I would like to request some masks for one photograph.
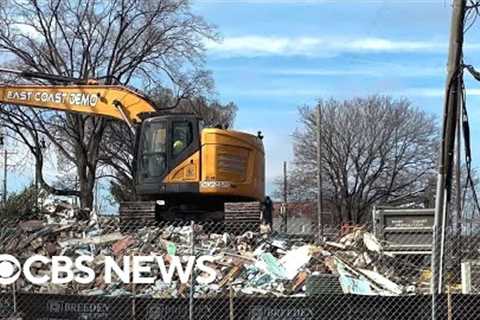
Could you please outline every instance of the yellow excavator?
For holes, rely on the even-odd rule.
[[[124,224],[149,224],[159,220],[204,221],[224,221],[226,227],[233,229],[243,225],[249,228],[260,225],[265,194],[265,156],[261,133],[254,135],[235,131],[216,128],[200,128],[199,118],[189,114],[165,113],[147,97],[138,91],[122,85],[104,85],[97,82],[40,73],[5,69],[0,69],[0,72],[13,74],[26,79],[43,79],[55,84],[28,85],[22,84],[0,84],[0,103],[20,106],[49,109],[107,117],[124,121],[135,132],[136,142],[134,161],[136,190],[139,201],[120,203],[120,217]]]

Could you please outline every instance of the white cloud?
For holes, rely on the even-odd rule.
[[[307,97],[323,95],[328,93],[327,91],[320,89],[311,88],[305,89],[297,89],[289,87],[280,87],[278,88],[257,89],[253,89],[239,90],[238,88],[230,90],[224,90],[224,93],[229,94],[235,94],[240,96],[271,97]]]
[[[25,34],[31,36],[35,39],[38,39],[42,37],[42,34],[32,26],[28,24],[21,23],[17,23],[12,25],[12,28],[22,34]]]
[[[427,77],[444,76],[446,73],[446,68],[437,67],[413,66],[407,66],[396,64],[384,64],[380,63],[377,65],[369,65],[358,67],[352,66],[348,66],[348,68],[314,68],[304,69],[300,68],[282,69],[274,69],[269,71],[272,75],[291,76],[303,76],[307,77],[312,76],[312,77],[319,76],[358,76],[381,77],[391,77],[392,75],[395,77]]]
[[[360,59],[355,58],[354,63],[347,59],[347,63],[340,65],[320,67],[315,66],[307,67],[284,67],[279,65],[268,67],[251,68],[249,65],[230,65],[212,66],[213,72],[230,73],[245,73],[265,76],[300,77],[342,77],[346,76],[351,77],[359,76],[385,78],[417,78],[445,76],[447,71],[446,67],[440,66],[420,64],[405,64],[389,62],[384,62]]]
[[[343,49],[346,51],[350,50],[357,51],[387,51],[412,52],[429,50],[442,50],[446,48],[446,44],[442,42],[420,41],[398,41],[379,38],[364,38],[362,39],[358,39],[348,42],[333,43],[333,45]]]
[[[399,95],[406,96],[427,97],[440,97],[444,96],[445,93],[444,89],[440,88],[408,88],[408,89],[396,91],[395,93]]]
[[[278,55],[293,56],[297,55],[312,56],[335,55],[341,53],[384,52],[396,52],[400,53],[415,52],[435,52],[447,50],[447,42],[431,41],[423,41],[417,40],[413,41],[395,40],[369,37],[363,38],[350,38],[306,37],[291,37],[261,36],[254,35],[250,36],[227,37],[221,42],[207,41],[206,46],[212,53],[227,56],[259,56]],[[480,45],[468,45],[466,49],[478,49]]]
[[[340,1],[338,0],[196,0],[195,2],[199,4],[250,4],[272,4],[279,5],[283,4],[294,5],[325,4],[334,4]],[[391,2],[408,3],[417,4],[426,3],[430,3],[437,4],[439,0],[388,0]],[[363,5],[370,4],[384,4],[385,0],[355,0],[351,3]],[[348,0],[341,0],[346,2]]]
[[[290,4],[296,5],[296,4],[300,5],[309,4],[322,4],[327,2],[330,0],[197,0],[196,2],[200,4],[287,4],[292,5]]]
[[[468,89],[467,87],[466,91],[466,95],[469,96],[480,96],[480,89]]]
[[[443,88],[408,88],[410,89],[400,90],[402,91],[392,92],[395,94],[406,96],[429,97],[444,97],[445,93],[445,89]],[[466,92],[467,96],[480,96],[480,89],[466,89]]]
[[[440,87],[416,87],[401,89],[392,88],[391,90],[383,88],[371,89],[360,89],[355,91],[343,89],[328,90],[311,88],[297,89],[290,87],[278,88],[243,90],[236,90],[231,92],[228,90],[224,90],[229,94],[235,94],[240,96],[255,97],[263,97],[300,98],[312,101],[320,97],[340,97],[363,96],[374,94],[381,94],[394,96],[411,97],[415,97],[436,98],[445,96],[444,89]],[[467,96],[480,96],[480,89],[466,89]]]

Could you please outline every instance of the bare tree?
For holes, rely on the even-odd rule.
[[[169,90],[162,87],[158,87],[148,91],[149,98],[153,100],[157,106],[171,106],[175,104],[176,108],[169,111],[179,113],[187,113],[196,115],[201,121],[203,127],[216,127],[229,128],[233,127],[236,114],[238,107],[232,102],[223,104],[214,99],[210,99],[202,95],[192,96],[179,102],[174,93]]]
[[[101,79],[107,84],[119,83],[128,84],[135,80],[146,88],[154,84],[170,88],[178,101],[211,89],[213,85],[208,72],[203,70],[204,38],[217,38],[213,27],[190,11],[190,0],[3,0],[0,4],[0,51],[2,60],[8,60],[7,65],[26,70],[86,79],[93,78]],[[113,120],[75,114],[66,114],[50,111],[23,110],[13,107],[1,109],[4,123],[11,122],[9,126],[32,151],[37,160],[37,172],[43,187],[56,194],[79,196],[82,207],[92,208],[93,190],[99,167],[104,136]],[[60,188],[49,185],[42,176],[42,157],[38,147],[40,137],[46,138],[59,154],[59,159],[76,169],[79,187],[72,186]]]
[[[373,96],[366,98],[358,98],[342,101],[332,99],[318,102],[322,109],[321,130],[323,145],[322,151],[324,184],[324,196],[335,209],[337,222],[361,222],[369,218],[367,214],[373,205],[395,203],[424,203],[426,193],[431,187],[431,179],[436,162],[438,142],[437,130],[434,117],[412,107],[407,99],[395,100],[389,97]],[[300,121],[304,126],[293,133],[295,157],[290,175],[290,199],[299,200],[315,199],[317,192],[316,187],[317,153],[316,134],[317,126],[314,108],[304,107],[300,109]]]

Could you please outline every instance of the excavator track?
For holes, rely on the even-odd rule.
[[[155,201],[139,201],[135,202],[123,202],[120,207],[120,216],[121,230],[131,232],[147,226],[168,225],[177,225],[188,224],[192,220],[196,223],[203,224],[210,230],[216,233],[225,232],[233,234],[241,234],[248,231],[259,232],[262,218],[262,204],[259,202],[237,202],[225,203],[223,215],[219,216],[223,218],[222,220],[214,219],[200,219],[201,214],[197,215],[198,219],[187,219],[181,220],[182,215],[180,212],[174,219],[170,219],[163,215],[161,210]]]
[[[262,216],[262,204],[259,202],[233,202],[231,203],[225,203],[224,216],[224,222],[225,232],[235,234],[239,234],[243,233],[247,231],[259,232]]]
[[[124,231],[132,231],[148,226],[155,226],[157,223],[157,205],[155,201],[138,201],[134,202],[122,202],[119,209],[121,229]]]

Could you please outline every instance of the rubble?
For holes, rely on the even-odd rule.
[[[158,275],[158,270],[152,269],[153,284],[125,284],[119,281],[108,284],[104,281],[102,272],[106,256],[113,256],[118,263],[126,256],[163,256],[166,266],[170,264],[173,256],[210,255],[216,258],[210,265],[217,271],[215,282],[208,284],[194,283],[194,297],[205,297],[229,294],[230,289],[235,295],[307,296],[306,285],[312,286],[313,278],[325,274],[339,282],[344,293],[351,294],[384,295],[397,295],[415,293],[415,277],[406,278],[391,268],[393,258],[383,252],[381,243],[370,233],[360,226],[338,240],[317,244],[302,238],[293,239],[278,233],[259,233],[249,232],[239,235],[224,233],[213,233],[204,226],[171,226],[143,227],[130,234],[122,233],[116,217],[99,217],[93,212],[87,220],[76,220],[74,206],[51,206],[42,220],[21,221],[16,227],[0,231],[0,252],[13,255],[22,261],[33,255],[43,255],[47,256],[62,255],[74,258],[83,255],[93,256],[93,261],[87,265],[96,272],[95,281],[90,284],[71,283],[63,285],[31,285],[20,278],[16,283],[16,289],[23,292],[114,296],[125,295],[171,298],[188,296],[190,284],[182,284],[175,276],[170,283],[166,283]],[[50,275],[50,270],[44,266],[34,266],[34,272],[39,275]],[[202,274],[196,269],[194,277]]]

